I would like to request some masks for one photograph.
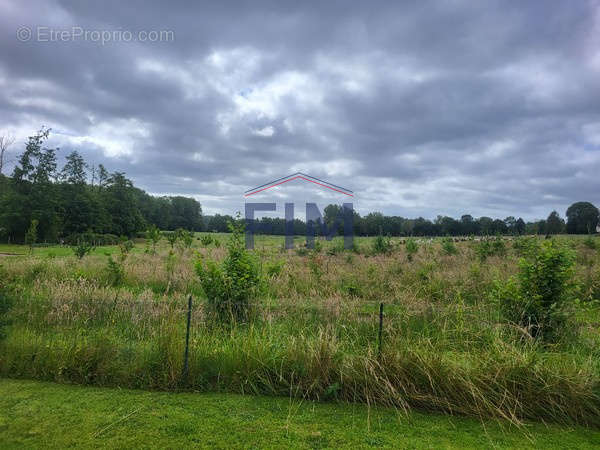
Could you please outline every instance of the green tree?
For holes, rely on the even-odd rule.
[[[35,219],[31,220],[30,226],[26,233],[25,238],[25,244],[28,245],[30,254],[34,253],[33,252],[33,248],[35,244],[37,241],[37,229],[39,221]]]
[[[519,217],[515,222],[514,229],[514,233],[520,235],[524,233],[526,229],[526,225],[523,219]]]
[[[49,135],[49,129],[42,129],[36,135],[29,137],[25,150],[20,156],[13,172],[12,180],[14,191],[8,199],[8,213],[11,219],[10,230],[11,234],[19,240],[23,238],[29,223],[34,217],[38,222],[37,232],[39,239],[55,241],[60,231],[61,223],[59,211],[59,202],[54,181],[56,181],[56,149],[46,148],[42,146]]]
[[[573,251],[561,246],[552,240],[548,240],[539,245],[533,245],[528,249],[526,258],[522,258],[519,263],[519,272],[516,278],[512,278],[506,283],[497,283],[492,295],[500,306],[506,319],[527,328],[532,336],[548,339],[557,337],[557,333],[561,331],[569,318],[568,309],[575,304],[575,285],[573,280],[575,255]]]
[[[69,184],[82,185],[86,184],[86,171],[88,167],[82,156],[76,151],[72,151],[66,158],[66,163],[61,172],[61,179]]]
[[[79,260],[82,260],[86,255],[92,251],[94,247],[91,243],[84,239],[79,239],[76,245],[72,247],[72,250],[76,257],[77,256]]]
[[[126,178],[124,173],[119,172],[115,172],[108,177],[107,185],[105,189],[105,200],[106,208],[111,217],[111,228],[112,234],[130,236],[137,231],[143,228],[144,222],[137,205],[132,182]]]
[[[152,245],[152,253],[155,254],[156,252],[156,247],[161,238],[161,234],[157,226],[153,224],[147,229],[146,234],[146,236],[148,240]]]
[[[209,311],[222,321],[245,321],[248,317],[251,305],[251,300],[259,281],[259,275],[258,264],[254,257],[245,249],[244,230],[244,223],[240,220],[230,223],[230,229],[231,233],[227,245],[227,256],[221,264],[211,260],[204,261],[199,258],[195,267],[204,291],[208,299]]]
[[[554,210],[549,215],[545,223],[545,232],[550,235],[563,233],[565,228],[565,222],[560,216],[558,212]]]
[[[570,234],[587,234],[595,232],[599,220],[600,214],[597,208],[591,202],[576,202],[569,207],[566,212],[567,220],[567,232]]]

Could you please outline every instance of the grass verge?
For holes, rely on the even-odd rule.
[[[570,428],[537,424],[515,427],[493,421],[480,422],[469,418],[411,413],[406,417],[389,408],[369,408],[365,405],[318,403],[290,399],[226,394],[167,393],[64,385],[42,382],[0,379],[0,448],[64,448],[72,446],[82,447],[135,448],[159,447],[250,448],[545,448],[598,448],[600,444],[600,431],[577,427]]]

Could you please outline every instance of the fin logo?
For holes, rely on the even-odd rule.
[[[333,223],[328,227],[316,203],[306,202],[306,246],[314,249],[316,232],[319,227],[327,240],[331,240],[335,235],[339,226],[343,224],[344,234],[344,247],[350,250],[353,246],[353,203],[344,202],[339,214],[335,218]],[[354,198],[354,191],[315,177],[300,172],[277,179],[245,191],[243,196],[246,198],[292,181],[298,180],[315,184],[324,189],[328,189],[350,198]],[[273,203],[245,202],[246,233],[246,248],[250,249],[254,248],[254,234],[259,231],[254,215],[256,211],[276,211],[277,205]],[[293,249],[294,227],[293,228],[295,203],[285,203],[284,207],[285,213],[285,249]]]

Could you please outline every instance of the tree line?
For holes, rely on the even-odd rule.
[[[138,188],[121,172],[109,173],[102,164],[92,168],[76,150],[67,155],[65,165],[59,171],[56,154],[58,150],[43,146],[51,130],[45,129],[28,138],[23,154],[19,156],[11,176],[5,176],[0,172],[0,241],[23,242],[34,221],[37,241],[52,243],[83,233],[108,234],[118,236],[132,236],[153,225],[162,230],[186,229],[192,231],[206,231],[229,232],[228,223],[235,219],[229,215],[203,216],[201,206],[195,199],[178,196],[154,197]],[[363,216],[353,212],[353,233],[358,236],[388,235],[393,236],[453,236],[509,234],[586,234],[595,232],[600,216],[598,209],[589,202],[577,202],[567,208],[565,221],[557,211],[552,211],[546,219],[529,222],[510,216],[503,219],[484,217],[475,218],[467,213],[458,219],[440,215],[434,221],[420,217],[413,219],[373,212]],[[285,218],[262,218],[255,220],[254,227],[259,233],[285,235]],[[343,234],[343,223],[335,224],[342,207],[338,205],[329,205],[323,210],[322,221],[329,227],[336,226],[338,234]],[[307,226],[303,220],[295,219],[293,224],[294,234],[305,235]],[[0,141],[2,149],[0,161],[4,159],[7,141]],[[321,235],[320,223],[315,227]]]
[[[47,128],[28,138],[24,151],[18,158],[11,176],[0,175],[0,240],[12,242],[24,242],[28,230],[35,222],[38,242],[59,242],[69,236],[81,233],[111,234],[118,236],[132,236],[152,225],[164,230],[185,229],[197,232],[202,229],[202,207],[196,199],[177,196],[167,197],[154,197],[138,188],[121,172],[109,173],[102,164],[92,168],[76,150],[69,154],[63,167],[59,170],[57,160],[57,149],[43,146],[51,131]]]
[[[599,222],[600,213],[594,205],[588,202],[578,202],[571,205],[566,212],[566,222],[557,211],[552,211],[546,219],[527,222],[522,219],[511,216],[501,219],[494,219],[487,216],[476,218],[468,214],[462,215],[460,219],[440,215],[433,221],[421,217],[414,219],[405,218],[398,216],[387,216],[375,211],[364,216],[353,212],[353,231],[355,236],[374,236],[379,234],[393,236],[429,236],[510,235],[533,234],[549,235],[566,233],[573,234],[585,234],[594,233]],[[257,233],[280,235],[285,235],[285,218],[264,217],[254,220],[253,227]],[[228,222],[234,220],[230,215],[204,216],[204,226],[207,231],[226,232]],[[341,205],[328,205],[323,211],[322,220],[328,227],[333,227],[342,210]],[[306,222],[294,218],[293,227],[295,235],[306,235]],[[337,234],[343,235],[343,224],[337,223]],[[322,234],[319,223],[315,228]]]

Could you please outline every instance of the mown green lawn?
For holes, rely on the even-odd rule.
[[[194,447],[217,448],[520,448],[598,448],[600,444],[600,431],[581,428],[570,428],[537,424],[519,428],[491,421],[484,424],[473,419],[412,413],[407,417],[391,409],[370,409],[363,405],[324,404],[286,399],[225,394],[171,393],[74,386],[39,382],[1,379],[0,384],[0,448],[63,448],[70,447],[143,448],[153,447],[184,448]]]

